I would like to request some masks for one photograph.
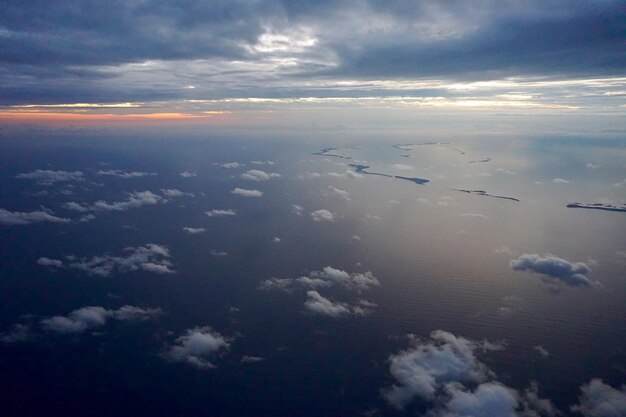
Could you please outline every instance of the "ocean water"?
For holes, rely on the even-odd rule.
[[[616,389],[626,382],[626,211],[626,148],[622,140],[557,137],[422,137],[346,139],[339,134],[309,140],[205,137],[133,137],[61,135],[3,139],[0,149],[0,233],[0,411],[7,416],[99,415],[276,416],[388,416],[443,412],[450,395],[444,382],[458,382],[469,393],[485,382],[496,382],[521,395],[532,384],[565,415],[576,415],[569,407],[579,402],[580,387],[597,377]],[[434,397],[413,393],[400,407],[389,398],[393,386],[403,386],[390,367],[393,357],[432,342],[431,332],[442,330],[470,343],[481,376],[438,381]],[[112,314],[125,305],[158,310],[139,319]],[[99,321],[70,316],[70,312],[89,306],[103,307]],[[151,243],[159,246],[147,261],[130,256]],[[183,345],[188,329],[213,339]],[[45,323],[54,315],[67,317],[57,328]],[[173,354],[177,345],[186,348],[184,356]],[[405,178],[428,180],[421,185]],[[574,202],[588,208],[566,207]]]

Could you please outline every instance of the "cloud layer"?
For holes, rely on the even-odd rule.
[[[523,254],[517,259],[510,261],[511,268],[516,271],[528,271],[539,274],[554,282],[559,282],[569,286],[580,287],[593,287],[600,285],[586,276],[592,270],[586,263],[580,262],[571,262],[553,255],[548,254],[544,256],[537,254]]]

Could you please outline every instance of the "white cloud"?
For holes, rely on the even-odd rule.
[[[331,266],[326,266],[320,271],[312,271],[306,276],[298,278],[297,282],[309,288],[322,288],[340,285],[347,289],[358,291],[358,292],[367,290],[371,287],[380,285],[379,280],[369,271],[362,273],[349,273],[343,270],[334,268]]]
[[[304,208],[298,205],[294,204],[292,206],[292,212],[297,215],[300,216],[301,216],[303,211],[304,211]]]
[[[87,207],[75,202],[68,202],[63,204],[63,207],[68,210],[80,212],[86,212],[90,210],[89,207]]]
[[[191,234],[198,234],[203,233],[207,230],[204,228],[197,228],[187,227],[183,227],[183,230],[188,233]]]
[[[274,237],[272,240],[272,242],[276,243],[280,243],[281,242],[281,238],[278,237]]]
[[[164,246],[155,244],[145,244],[147,245],[136,247],[129,247],[124,249],[124,255],[120,256],[115,256],[108,254],[93,257],[89,259],[83,258],[78,260],[73,257],[67,257],[70,261],[69,267],[83,271],[91,275],[106,277],[117,271],[123,273],[134,271],[143,270],[160,274],[170,274],[176,272],[171,269],[172,263],[166,258],[170,258],[170,254],[168,248]]]
[[[229,348],[231,342],[225,337],[208,327],[198,327],[189,329],[175,340],[175,344],[166,351],[163,356],[171,361],[187,363],[200,369],[214,368],[215,366],[210,360],[221,351]]]
[[[320,209],[310,213],[312,219],[317,222],[325,221],[332,222],[335,220],[335,214],[330,211],[326,209]]]
[[[316,314],[329,316],[332,317],[337,317],[343,315],[348,315],[352,313],[350,308],[346,303],[333,302],[322,296],[316,291],[312,290],[307,292],[307,299],[304,304],[306,309]]]
[[[260,170],[253,169],[255,170],[249,170],[242,174],[241,178],[246,180],[259,182],[263,181],[267,181],[273,178],[281,177],[281,175],[273,172],[270,173]]]
[[[133,171],[127,172],[129,171],[115,170],[100,170],[96,172],[97,175],[106,176],[113,176],[125,179],[142,177],[149,176],[155,176],[158,174],[154,173],[144,172]]]
[[[449,399],[442,408],[429,414],[434,417],[520,417],[517,411],[519,404],[517,392],[497,382],[490,382],[478,385],[474,391],[468,390],[461,386],[451,385],[446,388]]]
[[[173,198],[185,196],[185,195],[190,196],[194,196],[194,194],[192,193],[182,192],[181,190],[175,189],[161,189],[162,193],[167,197]]]
[[[79,181],[83,181],[84,177],[82,171],[64,171],[42,170],[39,169],[35,171],[27,173],[21,173],[15,176],[15,178],[22,179],[30,179],[34,180],[41,185],[51,185],[57,182]]]
[[[17,225],[23,225],[40,222],[65,223],[69,223],[71,219],[56,217],[52,211],[46,209],[28,212],[12,212],[2,208],[0,208],[0,225],[12,226]]]
[[[243,355],[241,359],[240,358],[240,362],[245,364],[256,363],[261,362],[265,360],[265,358],[256,356]]]
[[[329,186],[328,188],[335,194],[343,199],[347,201],[349,201],[351,200],[349,192],[345,190],[337,188],[333,186]]]
[[[189,178],[198,176],[197,175],[197,173],[188,171],[182,171],[184,172],[180,172],[179,175],[184,178]]]
[[[261,197],[263,196],[263,192],[253,189],[244,189],[237,187],[230,192],[233,194],[238,195],[244,197]]]
[[[40,257],[36,262],[38,265],[45,266],[61,268],[63,266],[63,262],[61,260],[53,259],[45,257]]]
[[[275,165],[275,164],[272,160],[262,161],[254,160],[249,162],[252,164],[257,165]]]
[[[626,179],[622,180],[622,181],[612,184],[616,187],[621,187],[626,186]]]
[[[113,319],[123,321],[141,321],[153,318],[161,314],[162,310],[149,308],[145,309],[133,306],[126,305],[117,310],[108,310],[99,306],[90,306],[81,308],[73,311],[67,316],[55,316],[41,320],[41,323],[45,330],[57,333],[81,333],[92,328],[104,326],[109,319]]]
[[[497,168],[495,171],[499,173],[505,174],[508,175],[514,175],[515,173],[516,172],[503,168]]]
[[[261,290],[279,290],[283,291],[290,292],[294,280],[290,278],[280,278],[272,277],[272,278],[265,280],[260,283],[258,288]]]
[[[224,251],[219,251],[212,249],[209,253],[213,256],[220,257],[229,255],[228,254],[228,253]]]
[[[232,209],[214,209],[212,210],[204,212],[207,216],[212,217],[221,217],[232,216],[236,215],[236,211]]]
[[[414,170],[414,167],[409,165],[396,163],[398,164],[393,164],[392,167],[394,169],[404,171],[410,171]]]
[[[238,168],[242,166],[242,165],[237,162],[230,162],[226,163],[218,164],[220,166],[224,168],[231,169]]]
[[[162,197],[149,191],[142,191],[138,192],[134,192],[128,193],[129,197],[127,200],[115,202],[109,202],[102,200],[96,201],[90,208],[91,210],[102,211],[124,211],[133,208],[138,208],[147,205],[153,205],[166,202]]]
[[[570,183],[570,181],[565,179],[559,178],[554,178],[553,181],[555,183],[561,183],[565,184],[566,183]]]
[[[490,372],[475,356],[475,350],[481,347],[479,343],[471,341],[462,337],[457,337],[448,332],[438,330],[431,333],[431,341],[422,343],[416,342],[413,347],[390,357],[390,373],[398,382],[384,393],[386,400],[396,408],[402,409],[416,397],[428,400],[433,400],[438,389],[449,382],[468,382],[479,383],[486,380]]]
[[[599,166],[601,165],[590,162],[588,162],[586,165],[587,168],[591,169],[595,169],[601,167]]]
[[[90,213],[80,217],[78,221],[83,223],[92,221],[96,219],[97,218],[94,214]]]
[[[539,345],[535,346],[534,345],[533,349],[538,352],[539,355],[544,358],[547,358],[550,354],[545,348]]]
[[[591,270],[587,264],[582,262],[571,262],[553,255],[549,254],[542,256],[538,254],[523,254],[517,259],[511,261],[510,265],[514,271],[528,271],[542,275],[551,278],[554,283],[560,282],[570,286],[591,287],[595,287],[600,284],[595,281],[591,280],[586,276]]]
[[[572,411],[582,414],[585,417],[621,417],[626,416],[626,386],[623,385],[620,390],[614,388],[606,384],[600,379],[594,378],[587,384],[580,387],[582,394],[579,398],[579,404],[571,407]]]

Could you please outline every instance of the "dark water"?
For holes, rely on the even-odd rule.
[[[478,355],[502,384],[521,391],[536,380],[542,397],[551,399],[566,416],[578,399],[580,386],[596,376],[616,388],[626,382],[626,214],[618,212],[566,208],[571,202],[621,204],[626,200],[626,148],[621,141],[568,140],[564,138],[448,139],[444,143],[414,136],[399,149],[393,141],[353,141],[343,144],[341,136],[314,141],[221,139],[74,137],[3,138],[0,148],[0,207],[15,213],[47,209],[70,223],[38,222],[21,225],[0,225],[0,330],[7,337],[16,323],[30,327],[28,340],[0,343],[0,411],[6,416],[143,415],[303,416],[404,415],[428,410],[429,403],[416,398],[404,411],[391,407],[380,392],[395,382],[389,371],[389,356],[409,347],[408,333],[424,338],[438,328],[469,339],[504,343],[503,349]],[[289,292],[258,289],[264,279],[303,277],[329,266],[355,274],[371,271],[381,284],[360,292],[339,285],[316,288],[324,297],[352,309],[363,299],[369,313],[325,316],[306,309],[307,289],[292,282]],[[124,256],[124,249],[152,243],[169,247],[172,274],[115,270],[105,278],[71,267],[67,257]],[[138,322],[109,319],[104,325],[65,335],[45,330],[40,320],[89,306],[117,309],[124,305],[162,309],[160,317]],[[191,364],[166,360],[166,352],[186,330],[207,325],[229,339],[229,347],[207,357],[216,368],[199,369]],[[509,263],[524,254],[550,255],[589,266],[588,279],[600,283],[592,287],[573,287],[543,274],[513,270]],[[97,218],[79,223],[82,214],[63,207],[71,201],[87,207],[99,200],[117,202],[129,199],[128,193],[147,190],[161,197],[158,203],[120,211],[90,210]],[[82,181],[62,181],[47,185],[15,176],[39,170],[82,171]],[[257,183],[240,176],[249,169],[281,174]],[[98,175],[97,170],[156,173],[132,178]],[[244,197],[230,192],[236,188],[261,190],[262,197]],[[391,176],[360,175],[349,164],[369,165],[369,171]],[[63,261],[61,269],[37,264],[40,257]],[[206,211],[231,209],[237,215],[208,217]],[[334,219],[314,219],[316,210],[328,210]],[[188,194],[168,198],[161,189],[176,189]],[[182,227],[205,228],[204,233],[188,234]],[[550,354],[544,359],[535,347],[540,346]],[[405,178],[428,179],[419,185]],[[333,146],[332,155],[318,153]],[[179,174],[186,171],[197,175],[185,178]],[[457,190],[482,190],[483,195]],[[263,358],[249,363],[244,357]]]

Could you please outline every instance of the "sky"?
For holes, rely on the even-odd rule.
[[[330,1],[230,0],[180,2],[171,0],[149,1],[56,1],[54,8],[44,1],[0,2],[0,124],[129,122],[150,123],[160,120],[207,123],[238,124],[245,119],[272,120],[291,111],[345,110],[406,111],[442,110],[491,112],[498,111],[568,114],[620,115],[626,106],[626,5],[623,1],[513,0],[442,1],[428,0],[383,2],[359,0]]]

